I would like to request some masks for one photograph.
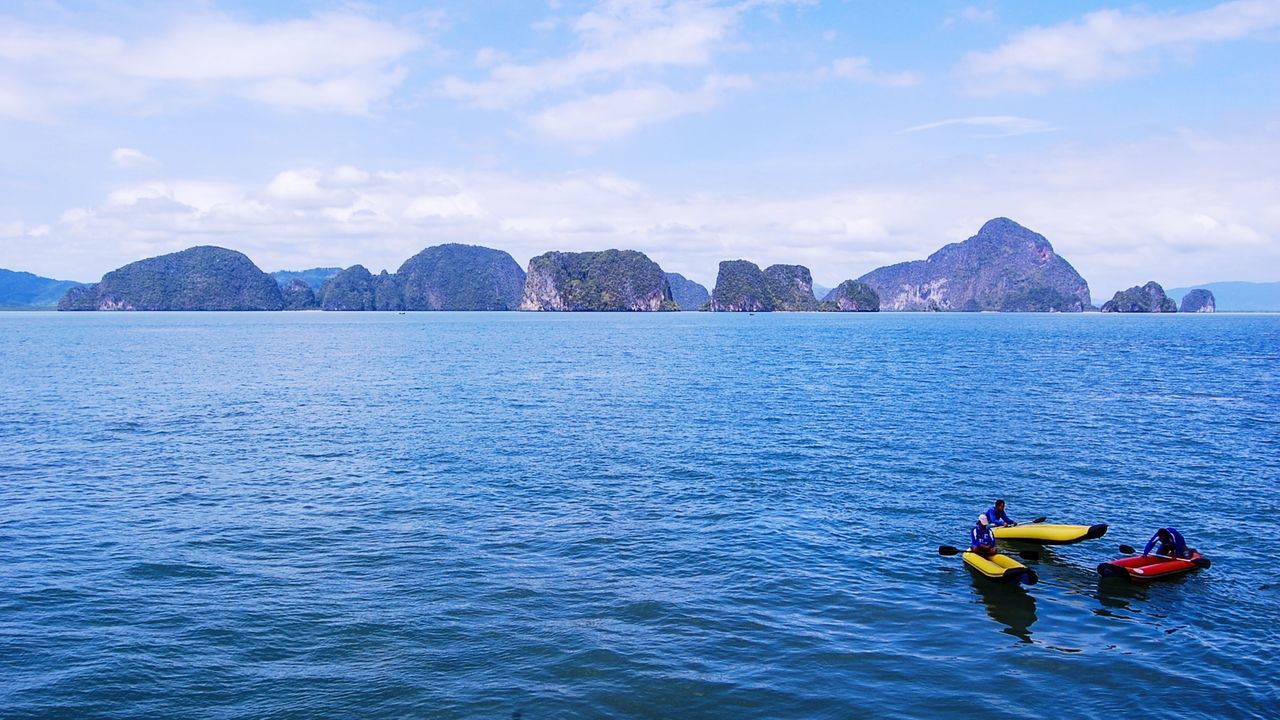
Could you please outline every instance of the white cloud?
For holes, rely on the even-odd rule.
[[[485,48],[476,56],[476,64],[488,69],[481,78],[472,80],[453,75],[445,78],[439,87],[443,95],[481,108],[513,110],[536,131],[546,137],[583,147],[626,136],[638,128],[684,115],[706,111],[722,102],[730,91],[752,87],[749,78],[716,72],[713,66],[717,54],[734,45],[734,33],[746,13],[762,6],[785,5],[797,0],[745,0],[727,3],[704,0],[606,0],[564,24],[572,31],[573,49],[559,56],[535,62],[516,62]],[[700,88],[681,90],[692,71],[708,77]],[[680,82],[668,77],[681,72]]]
[[[1002,136],[1027,134],[1051,131],[1056,128],[1049,123],[1035,119],[1016,116],[972,116],[960,118],[954,118],[913,126],[900,131],[900,133],[911,133],[955,126],[975,128],[981,128]]]
[[[835,60],[831,67],[831,73],[836,77],[863,83],[895,87],[906,87],[920,84],[922,80],[917,74],[910,72],[878,72],[871,69],[870,59],[863,57],[846,57]]]
[[[1237,0],[1192,13],[1103,10],[1084,15],[1081,19],[1049,27],[1035,27],[1022,31],[1003,45],[990,51],[970,53],[962,62],[959,70],[970,93],[986,95],[1009,92],[1039,93],[1060,85],[1077,85],[1120,78],[1155,67],[1161,59],[1161,52],[1248,37],[1280,27],[1280,4],[1274,0]]]
[[[679,116],[704,112],[718,106],[731,91],[748,89],[753,86],[751,79],[741,76],[710,76],[700,87],[683,93],[659,84],[626,89],[559,104],[538,112],[529,118],[530,125],[546,136],[566,143],[589,147],[604,141],[621,138],[646,125],[662,122]]]
[[[674,66],[695,67],[708,65],[715,50],[724,42],[745,6],[720,6],[702,2],[682,0],[662,1],[609,0],[578,18],[572,25],[578,42],[577,50],[565,56],[532,64],[501,62],[493,66],[484,79],[472,82],[451,75],[443,82],[443,92],[448,96],[490,108],[509,108],[533,99],[545,93],[575,87],[587,82],[610,78],[633,69],[658,69]]]
[[[111,157],[116,166],[121,168],[130,169],[152,167],[159,164],[156,160],[136,148],[129,148],[121,147],[112,151]]]
[[[258,24],[245,23],[213,12],[186,18],[158,35],[128,39],[61,27],[42,27],[0,18],[0,114],[27,120],[51,119],[70,108],[86,106],[149,107],[174,98],[205,99],[223,96],[239,97],[283,109],[363,114],[389,95],[403,79],[406,71],[397,63],[425,42],[421,34],[351,12],[318,13],[310,18]]]
[[[924,257],[945,243],[967,238],[988,218],[1004,214],[1041,233],[1087,278],[1099,302],[1117,289],[1154,279],[1169,287],[1223,279],[1273,280],[1280,263],[1280,184],[1270,160],[1280,154],[1280,134],[1267,131],[1241,137],[1214,137],[1186,132],[1084,151],[1077,146],[991,156],[900,180],[768,193],[715,188],[699,192],[672,192],[609,173],[523,174],[425,168],[390,172],[347,167],[286,169],[260,185],[240,185],[192,179],[132,184],[115,188],[96,205],[69,209],[55,218],[7,218],[0,225],[0,265],[86,281],[132,260],[208,242],[244,251],[266,270],[355,264],[392,269],[425,246],[445,242],[469,242],[505,249],[521,263],[547,250],[641,249],[669,270],[711,284],[719,260],[743,257],[764,265],[777,262],[806,263],[827,286],[885,264]]]
[[[972,23],[985,23],[994,21],[996,17],[996,13],[994,9],[989,7],[985,8],[971,5],[965,7],[955,14],[947,17],[943,23],[944,27],[951,27],[961,22]]]

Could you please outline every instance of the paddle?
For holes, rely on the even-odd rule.
[[[945,545],[941,545],[938,549],[939,554],[945,556],[954,556],[967,551],[953,546]],[[1039,560],[1040,556],[1039,552],[1028,550],[1017,551],[1020,558],[1031,560]]]

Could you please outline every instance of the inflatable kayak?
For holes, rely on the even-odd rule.
[[[969,568],[981,575],[993,581],[1003,583],[1013,582],[1033,585],[1038,582],[1038,577],[1034,571],[1010,557],[1000,554],[987,557],[966,550],[962,555],[962,559]]]
[[[1034,524],[1019,525],[1010,527],[991,527],[994,537],[999,540],[1014,541],[1047,545],[1065,545],[1102,537],[1108,531],[1107,523],[1090,525]]]
[[[1153,580],[1174,577],[1199,568],[1209,568],[1211,561],[1193,550],[1188,559],[1183,559],[1157,555],[1141,555],[1126,557],[1100,564],[1097,569],[1101,577],[1123,577],[1135,582],[1148,582]]]

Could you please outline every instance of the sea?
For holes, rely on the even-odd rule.
[[[0,313],[0,718],[920,718],[1051,717],[1280,718],[1280,316],[1043,314],[48,313]],[[977,514],[1002,497],[1014,519],[1110,525],[1104,538],[1043,551],[1033,587],[1005,587],[975,576],[939,545],[964,545]],[[1213,561],[1210,568],[1146,587],[1097,576],[1096,566],[1171,525]]]

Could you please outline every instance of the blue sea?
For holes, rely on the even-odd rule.
[[[676,718],[1157,717],[1277,717],[1280,617],[1280,315],[1220,315],[309,313],[4,313],[0,323],[0,717],[13,718]],[[1105,538],[1044,552],[1032,588],[991,585],[936,548],[964,544],[975,515],[1004,496],[1014,518],[1111,525]],[[1164,524],[1177,527],[1214,562],[1210,569],[1146,587],[1097,578],[1095,567]]]

